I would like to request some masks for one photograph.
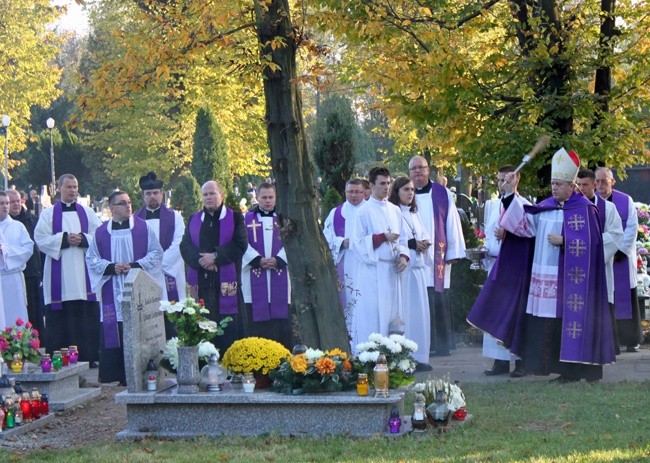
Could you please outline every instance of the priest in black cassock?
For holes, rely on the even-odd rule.
[[[212,341],[222,354],[236,340],[247,335],[244,306],[241,288],[241,267],[242,257],[248,246],[247,235],[242,214],[227,207],[223,203],[224,198],[219,184],[215,181],[208,181],[202,187],[203,210],[196,213],[190,218],[180,245],[181,254],[188,268],[187,282],[198,290],[198,297],[204,300],[205,307],[211,312],[206,316],[217,323],[228,316],[234,320],[226,327],[222,336],[215,337]]]

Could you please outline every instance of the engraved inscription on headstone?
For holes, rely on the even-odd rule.
[[[160,300],[162,296],[162,289],[154,279],[141,269],[135,269],[130,271],[125,281],[122,306],[123,310],[123,324],[124,358],[127,386],[128,392],[132,393],[145,391],[146,387],[143,376],[149,359],[153,358],[158,366],[161,359],[161,352],[164,348],[166,341],[165,337],[164,314],[160,310]]]

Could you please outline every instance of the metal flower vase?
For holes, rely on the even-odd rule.
[[[199,346],[185,347],[178,346],[178,360],[177,373],[178,393],[181,394],[193,394],[199,392],[199,384],[201,379],[199,365]]]

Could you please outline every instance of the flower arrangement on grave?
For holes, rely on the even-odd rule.
[[[389,371],[389,388],[396,388],[410,384],[416,379],[413,375],[417,363],[411,355],[418,350],[418,345],[413,341],[408,339],[401,335],[391,335],[387,337],[377,333],[373,333],[369,335],[367,342],[361,343],[356,346],[357,354],[355,362],[358,366],[359,371],[368,374],[368,378],[372,381],[372,373],[379,355],[383,353],[386,358]]]
[[[202,298],[198,302],[194,299],[189,297],[177,302],[160,301],[160,309],[175,328],[178,336],[168,340],[163,351],[163,365],[174,371],[178,368],[178,347],[186,347],[199,346],[199,358],[206,362],[213,353],[219,355],[218,350],[209,340],[224,333],[224,330],[233,319],[227,316],[219,323],[209,320],[204,315],[210,312],[205,307]]]
[[[281,344],[275,341],[263,338],[255,337],[248,337],[236,341],[231,345],[222,357],[222,365],[235,373],[258,373],[265,375],[279,366],[282,361],[291,357],[291,353]]]
[[[646,252],[650,250],[650,209],[648,205],[639,202],[635,202],[634,205],[636,209],[638,223],[636,244],[637,248],[637,252],[642,249]]]
[[[40,343],[37,330],[33,328],[31,322],[24,322],[21,318],[17,318],[14,326],[4,328],[0,336],[0,350],[2,357],[9,365],[15,358],[35,364],[39,363],[41,357],[39,351]]]
[[[354,388],[357,375],[354,370],[353,365],[347,353],[337,348],[326,351],[311,348],[307,348],[305,352],[294,354],[282,360],[279,367],[270,372],[269,376],[273,381],[272,390],[288,394],[303,392],[336,392]]]
[[[451,382],[448,375],[442,378],[430,378],[421,383],[418,383],[413,386],[414,393],[422,393],[425,399],[426,408],[435,403],[439,393],[444,394],[448,409],[453,413],[463,410],[464,413],[458,413],[464,418],[467,412],[464,412],[466,404],[464,394],[461,389],[457,384]]]

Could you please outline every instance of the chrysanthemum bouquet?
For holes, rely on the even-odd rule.
[[[215,337],[223,334],[224,330],[233,318],[227,317],[218,323],[207,319],[204,315],[210,311],[205,308],[202,299],[197,303],[193,298],[189,297],[178,302],[161,301],[160,308],[176,329],[178,336],[167,341],[163,353],[163,359],[166,367],[176,371],[178,363],[178,346],[189,347],[199,345],[199,359],[206,363],[212,353],[219,355],[218,349],[209,341]]]
[[[31,323],[25,322],[19,317],[13,327],[6,327],[2,332],[0,336],[0,352],[3,359],[10,363],[13,359],[15,353],[23,360],[31,363],[38,364],[41,358],[39,352],[40,342],[38,338],[38,332],[33,328]]]
[[[292,355],[289,359],[284,359],[278,368],[272,371],[269,375],[273,381],[272,390],[289,394],[301,392],[333,392],[350,389],[354,386],[357,376],[347,353],[337,348],[327,351],[309,348],[305,352]]]
[[[372,333],[368,338],[367,342],[361,343],[356,346],[357,355],[356,359],[361,371],[367,373],[372,382],[372,373],[378,357],[382,353],[386,356],[389,373],[389,388],[395,388],[412,383],[415,379],[413,375],[417,363],[411,355],[418,350],[418,345],[413,341],[408,339],[401,335],[391,335],[387,337],[377,333]]]
[[[428,379],[422,383],[415,384],[413,387],[413,391],[422,393],[425,397],[425,402],[427,407],[436,401],[437,394],[440,390],[443,392],[447,402],[448,407],[451,412],[455,412],[460,409],[465,407],[466,404],[464,395],[460,387],[456,384],[451,382],[448,375],[442,379],[438,378],[432,378]]]
[[[258,372],[265,375],[280,365],[283,360],[291,356],[290,352],[281,344],[275,341],[268,339],[256,337],[248,337],[236,341],[231,345],[225,353],[222,360],[222,365],[231,371],[237,373],[251,373]]]

